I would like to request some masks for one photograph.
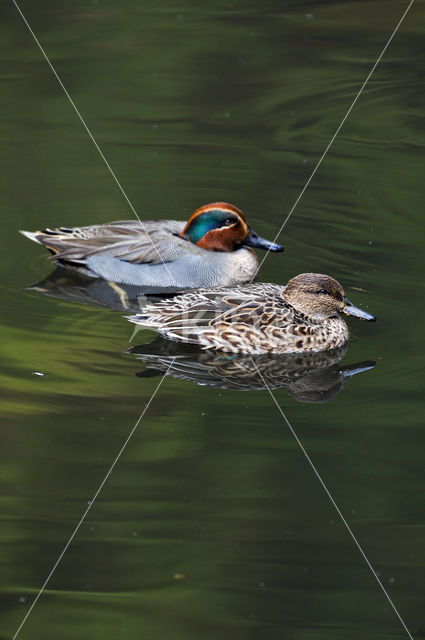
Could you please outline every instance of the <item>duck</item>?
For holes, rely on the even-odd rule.
[[[127,317],[132,323],[156,330],[161,335],[169,339],[198,345],[203,348],[235,354],[292,353],[320,352],[338,348],[345,344],[349,337],[348,327],[341,314],[352,316],[368,321],[375,321],[376,317],[356,307],[348,300],[340,283],[329,275],[313,273],[302,273],[291,279],[286,286],[269,283],[253,283],[224,288],[206,288],[178,295],[173,298],[143,307],[140,313]]]
[[[258,260],[252,247],[274,252],[283,251],[283,246],[264,239],[252,230],[241,210],[227,202],[215,202],[196,209],[187,222],[174,220],[158,220],[154,221],[124,220],[103,224],[79,227],[61,227],[32,232],[21,230],[22,234],[31,240],[43,245],[52,253],[51,259],[64,266],[77,268],[84,275],[103,279],[109,282],[165,289],[182,290],[216,286],[231,286],[248,282],[255,276],[258,266]]]

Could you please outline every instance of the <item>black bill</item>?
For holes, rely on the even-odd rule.
[[[260,248],[271,251],[279,252],[283,251],[283,247],[280,245],[269,241],[259,236],[254,231],[250,229],[246,238],[243,243],[245,245],[257,248]]]

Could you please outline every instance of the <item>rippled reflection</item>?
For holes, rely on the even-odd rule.
[[[348,345],[336,350],[314,354],[289,354],[283,355],[265,354],[253,356],[247,355],[232,355],[199,349],[190,345],[182,345],[159,337],[151,344],[134,346],[127,352],[134,355],[146,365],[145,369],[136,375],[140,377],[150,377],[166,373],[177,379],[193,382],[199,385],[245,391],[284,388],[293,397],[300,402],[315,403],[325,403],[337,396],[341,391],[347,379],[358,373],[366,371],[374,367],[376,362],[366,361],[350,365],[338,366],[340,361],[346,353]]]
[[[156,299],[164,295],[174,293],[174,289],[155,287],[155,296],[153,296],[152,289],[148,287],[143,288],[139,286],[119,284],[92,277],[86,276],[73,269],[59,266],[44,279],[27,287],[27,289],[36,291],[42,295],[72,302],[126,312],[139,310],[142,303],[141,295],[152,296]]]

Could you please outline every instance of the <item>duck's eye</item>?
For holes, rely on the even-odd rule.
[[[234,220],[230,218],[229,218],[225,220],[224,224],[227,226],[229,226],[233,224],[234,222]]]
[[[328,294],[329,292],[324,288],[323,288],[319,290],[318,289],[317,294]]]

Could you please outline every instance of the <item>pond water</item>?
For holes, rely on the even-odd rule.
[[[408,636],[268,392],[255,377],[239,379],[230,364],[186,352],[183,369],[162,376],[173,348],[148,332],[133,334],[118,305],[103,304],[85,291],[72,299],[46,287],[48,296],[26,286],[42,281],[52,269],[43,249],[19,235],[18,230],[132,219],[133,214],[11,2],[1,5],[1,251],[2,431],[0,555],[2,600],[1,638],[12,638],[67,541],[158,385],[158,391],[18,636],[30,639],[118,638],[151,640],[403,638]],[[408,3],[310,1],[187,2],[47,0],[22,0],[21,7],[141,218],[185,218],[201,204],[224,199],[242,208],[258,233],[272,240]],[[349,321],[352,334],[347,352],[300,388],[279,364],[277,376],[265,362],[277,400],[414,638],[424,638],[425,556],[423,386],[422,364],[424,247],[422,230],[425,84],[423,37],[425,9],[418,1],[412,9],[280,237],[285,253],[269,255],[257,277],[278,284],[303,271],[330,273],[342,283],[352,301],[378,316],[376,324]],[[365,362],[354,377],[340,374]]]

